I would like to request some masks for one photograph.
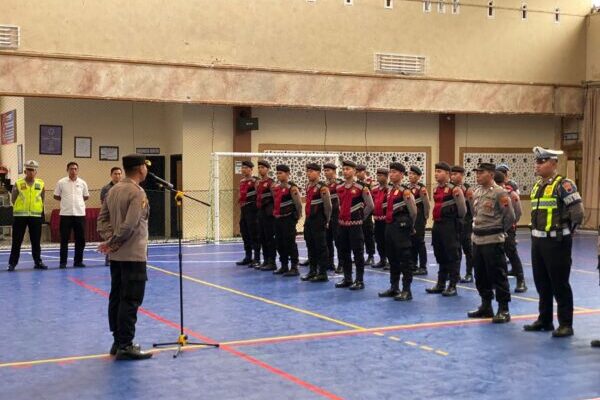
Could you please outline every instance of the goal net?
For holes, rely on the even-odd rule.
[[[237,202],[239,182],[241,178],[241,166],[243,160],[251,160],[255,166],[254,176],[258,176],[257,162],[262,159],[267,160],[271,165],[270,176],[275,179],[275,166],[279,164],[287,164],[290,168],[290,179],[303,190],[307,182],[305,166],[306,162],[315,162],[320,164],[331,163],[341,166],[341,153],[319,152],[267,151],[262,153],[218,152],[212,154],[211,173],[210,200],[212,204],[209,214],[208,228],[206,232],[207,240],[216,242],[232,240],[240,237],[239,228],[239,207]],[[341,174],[340,167],[337,173]],[[301,226],[301,220],[297,226]]]

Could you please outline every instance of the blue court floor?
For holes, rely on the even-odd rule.
[[[185,326],[191,341],[220,343],[222,348],[190,347],[177,359],[173,359],[174,348],[160,349],[151,360],[140,362],[116,362],[107,355],[112,339],[106,322],[107,296],[110,285],[109,269],[103,266],[103,257],[91,249],[86,251],[85,261],[89,268],[58,270],[58,249],[45,249],[42,255],[50,270],[34,271],[30,253],[24,252],[16,273],[0,272],[0,400],[35,399],[51,400],[88,399],[469,399],[588,399],[600,397],[600,349],[590,349],[589,340],[600,337],[600,290],[597,270],[596,235],[580,234],[575,241],[571,279],[575,298],[575,337],[554,340],[549,333],[524,333],[521,326],[537,318],[537,296],[532,278],[527,232],[519,233],[519,250],[524,263],[529,291],[511,299],[512,323],[496,326],[485,320],[468,320],[466,312],[477,307],[480,299],[472,284],[459,285],[459,297],[451,298],[425,294],[425,288],[433,284],[438,270],[430,251],[429,276],[415,278],[412,302],[402,303],[378,298],[376,293],[389,287],[388,273],[367,268],[364,291],[354,292],[333,287],[339,277],[332,276],[329,283],[305,283],[296,278],[286,278],[234,265],[243,255],[241,243],[184,246]],[[177,260],[176,245],[159,245],[149,248],[149,280],[143,307],[139,314],[136,340],[147,350],[153,343],[177,340],[179,326]],[[0,266],[7,263],[8,253],[0,250]],[[307,253],[303,243],[298,242],[303,256]]]

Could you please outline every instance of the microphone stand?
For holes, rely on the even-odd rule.
[[[210,204],[188,195],[181,191],[176,190],[173,185],[151,173],[147,174],[155,179],[161,187],[163,187],[174,194],[174,199],[177,206],[177,228],[178,244],[179,276],[179,300],[180,322],[180,332],[176,342],[157,343],[153,344],[153,348],[177,345],[177,350],[173,357],[176,358],[181,354],[183,347],[190,345],[197,346],[206,346],[218,348],[221,345],[213,343],[194,343],[188,341],[188,336],[184,333],[183,292],[183,270],[182,266],[183,262],[182,245],[182,227],[183,223],[182,206],[184,197],[211,208]]]

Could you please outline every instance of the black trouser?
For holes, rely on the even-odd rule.
[[[516,239],[516,228],[511,228],[507,233],[507,238],[506,238],[504,247],[506,255],[510,261],[512,269],[515,273],[515,275],[518,281],[524,280],[524,275],[523,266],[520,257],[518,253]]]
[[[304,225],[304,238],[306,243],[308,254],[308,259],[310,263],[310,272],[312,273],[327,274],[328,260],[327,243],[326,238],[325,217],[320,216],[306,218]]]
[[[468,220],[461,224],[460,225],[460,243],[462,250],[460,254],[462,260],[462,252],[465,256],[466,268],[466,274],[473,275],[473,269],[474,265],[473,260],[473,255],[472,232],[473,232],[472,225],[472,221]]]
[[[386,248],[390,264],[390,280],[391,288],[397,290],[399,287],[400,276],[402,275],[403,290],[410,291],[413,276],[412,267],[412,258],[410,229],[402,226],[397,222],[386,224],[385,230]]]
[[[371,215],[364,220],[362,225],[364,240],[364,246],[369,257],[372,257],[375,253],[374,225],[372,216]]]
[[[287,267],[290,261],[293,267],[298,265],[298,248],[296,242],[296,236],[297,232],[296,229],[297,219],[292,215],[281,217],[275,219],[275,236],[277,244],[277,250],[279,254],[281,265],[283,267]]]
[[[240,224],[240,231],[243,240],[245,253],[247,259],[252,259],[252,251],[254,251],[254,261],[260,261],[260,245],[258,223],[258,214],[257,209],[253,203],[245,206],[241,207]]]
[[[111,289],[109,297],[108,316],[110,329],[119,348],[124,348],[132,344],[135,333],[135,326],[137,319],[137,312],[143,301],[144,297],[147,278],[146,267],[146,262],[111,261],[110,265],[111,275]]]
[[[32,248],[32,257],[36,265],[37,264],[41,263],[41,244],[40,246],[42,227],[42,217],[14,217],[12,227],[12,246],[9,261],[9,265],[16,266],[19,262],[21,247],[24,237],[26,229],[29,228],[29,236]]]
[[[387,225],[385,220],[376,220],[374,223],[374,230],[375,240],[377,248],[377,251],[382,262],[386,262],[386,238],[385,234],[386,230],[386,225]]]
[[[539,319],[544,323],[551,323],[553,318],[553,296],[556,300],[558,319],[560,326],[572,326],[573,314],[573,296],[569,280],[571,265],[572,237],[566,234],[562,239],[552,238],[532,238],[532,260],[534,280],[539,297]]]
[[[438,282],[445,282],[449,280],[451,285],[455,285],[459,282],[460,266],[460,244],[459,239],[460,233],[457,227],[458,222],[454,219],[443,219],[440,221],[435,221],[432,230],[432,243],[436,260],[439,265]]]
[[[81,264],[83,261],[83,254],[85,246],[85,216],[64,216],[60,215],[60,264],[66,264],[68,256],[68,245],[71,232],[72,230],[74,233],[75,247],[74,264]]]
[[[352,279],[352,254],[354,257],[354,261],[356,268],[356,281],[362,282],[364,278],[364,265],[365,261],[364,256],[364,238],[362,225],[351,225],[353,226],[338,225],[338,236],[337,240],[339,261],[342,265],[344,273],[344,278],[350,282]]]
[[[264,260],[274,262],[276,257],[275,227],[275,217],[271,214],[266,212],[264,208],[258,211],[258,221],[260,241]]]
[[[503,243],[495,243],[481,245],[473,244],[473,258],[475,273],[476,286],[480,296],[484,302],[491,302],[494,298],[494,291],[497,302],[502,305],[506,305],[511,300],[510,289],[507,276],[507,267]]]
[[[427,268],[427,251],[425,243],[425,221],[421,222],[417,221],[415,227],[416,233],[411,236],[412,244],[412,249],[411,253],[412,261],[412,267],[416,269],[417,265],[421,268]]]
[[[333,267],[334,263],[334,259],[335,251],[337,248],[337,242],[336,242],[338,226],[338,213],[332,213],[326,235],[328,254],[328,267]]]

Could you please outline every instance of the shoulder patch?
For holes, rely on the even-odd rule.
[[[502,194],[501,194],[499,199],[500,203],[503,207],[508,207],[510,200],[509,196],[505,193],[504,193]]]
[[[575,190],[574,185],[568,180],[563,180],[561,184],[564,190],[568,193],[573,193]]]

